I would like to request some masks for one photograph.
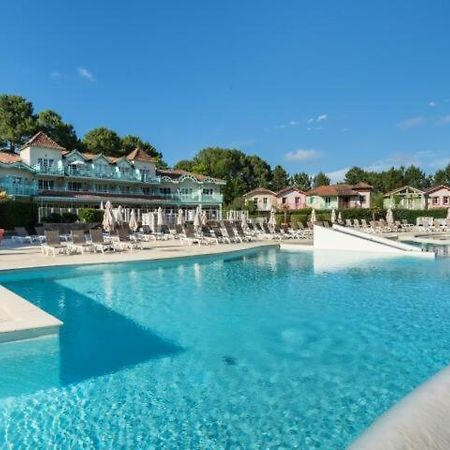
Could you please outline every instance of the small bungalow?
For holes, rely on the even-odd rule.
[[[425,192],[426,196],[426,204],[427,208],[431,209],[436,208],[446,208],[450,207],[450,187],[446,185],[440,185],[430,188]]]
[[[418,210],[426,208],[426,191],[410,186],[403,186],[403,187],[396,189],[385,194],[383,200],[383,205],[385,209],[391,208],[414,209]]]
[[[249,192],[243,195],[245,204],[253,203],[257,211],[270,211],[274,208],[277,208],[278,204],[277,194],[269,189],[259,187],[261,188],[256,188]]]
[[[284,209],[295,210],[301,209],[306,207],[306,193],[298,188],[293,186],[289,186],[281,190],[276,194],[278,201],[278,208]]]
[[[320,186],[311,190],[307,194],[307,206],[316,209],[334,209],[363,208],[370,208],[372,186],[363,182],[361,182],[355,185],[343,184],[339,184],[324,186]]]

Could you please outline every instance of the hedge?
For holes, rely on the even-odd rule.
[[[38,217],[38,208],[36,203],[14,200],[7,200],[0,203],[0,228],[3,228],[7,230],[13,230],[17,226],[22,226],[27,228],[31,228],[36,224]]]
[[[447,209],[410,210],[406,209],[394,209],[394,220],[402,220],[406,219],[408,223],[415,224],[418,217],[447,218]],[[380,209],[348,208],[350,209],[346,209],[336,210],[336,216],[340,212],[343,220],[348,219],[364,219],[368,222],[372,220],[378,220],[386,217],[386,210]],[[310,219],[312,209],[306,208],[301,210],[288,212],[287,215],[288,222],[301,222],[305,225]],[[318,221],[331,221],[331,210],[316,210],[316,217]],[[279,211],[276,215],[277,223],[282,223],[285,219],[285,214]]]
[[[80,208],[78,212],[80,221],[82,222],[89,223],[100,223],[103,221],[103,217],[104,211],[100,209],[88,208]]]
[[[400,220],[407,219],[408,223],[415,224],[418,217],[432,217],[436,219],[447,218],[447,209],[436,208],[436,209],[419,210],[397,209],[393,210],[395,220]]]

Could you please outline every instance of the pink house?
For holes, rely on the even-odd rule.
[[[446,185],[441,185],[430,188],[426,192],[426,196],[427,208],[431,209],[436,208],[446,208],[450,207],[450,187]]]
[[[276,194],[278,202],[278,209],[284,209],[295,210],[305,208],[306,204],[306,193],[296,187],[290,186],[281,190]]]

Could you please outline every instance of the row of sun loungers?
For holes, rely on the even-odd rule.
[[[370,233],[380,234],[385,233],[419,232],[423,232],[427,233],[432,232],[450,232],[450,219],[440,220],[435,219],[427,223],[416,225],[409,224],[404,218],[401,222],[397,220],[392,223],[387,223],[387,221],[383,219],[376,221],[369,221],[369,223],[364,219],[359,220],[357,219],[345,219],[345,226],[361,230]]]

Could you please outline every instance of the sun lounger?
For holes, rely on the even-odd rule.
[[[40,242],[40,240],[38,236],[34,235],[30,235],[25,228],[26,227],[15,227],[14,229],[15,233],[16,234],[12,236],[12,241],[15,242],[24,243],[28,243],[32,244],[33,243]]]
[[[185,235],[181,238],[182,242],[191,245],[195,243],[199,245],[204,244],[208,244],[208,240],[196,234],[194,229],[192,225],[186,225],[185,228]]]
[[[143,249],[142,242],[138,240],[130,238],[130,234],[126,232],[120,227],[116,231],[116,235],[112,238],[112,242],[114,249],[121,250],[126,250]]]
[[[69,251],[80,251],[83,255],[85,250],[93,250],[94,248],[92,243],[91,242],[87,242],[86,239],[85,234],[83,230],[72,230],[71,235],[71,241],[68,245]]]
[[[104,232],[100,229],[91,229],[89,233],[90,235],[91,242],[95,251],[100,251],[103,253],[107,250],[114,250],[114,247],[110,241],[105,241],[103,233]]]
[[[49,255],[51,251],[54,257],[56,253],[60,253],[62,252],[67,253],[68,248],[67,245],[63,245],[58,231],[50,230],[46,230],[45,233],[46,242],[41,244],[41,249],[44,254]]]

